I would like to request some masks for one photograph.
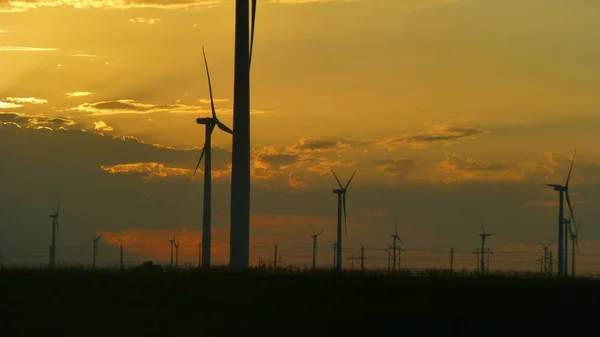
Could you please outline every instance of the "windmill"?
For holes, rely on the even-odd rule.
[[[481,255],[480,262],[480,272],[483,274],[485,271],[485,257],[484,259],[485,253],[485,244],[486,238],[494,234],[489,233],[486,233],[484,227],[483,228],[483,223],[480,219],[481,225],[481,231],[483,232],[478,235],[481,237],[481,247],[480,251],[479,251]]]
[[[94,269],[96,268],[97,254],[97,247],[99,239],[102,238],[103,234],[100,234],[100,235],[96,237],[94,235],[92,240],[93,242],[93,255],[92,268]]]
[[[200,118],[196,119],[197,124],[205,125],[205,142],[198,162],[194,171],[194,176],[203,158],[205,155],[204,170],[204,184],[203,189],[204,193],[203,208],[202,241],[202,266],[210,269],[211,261],[211,222],[212,218],[211,213],[212,200],[211,191],[212,174],[211,137],[216,125],[220,129],[230,134],[234,134],[232,130],[224,124],[218,120],[215,109],[209,70],[204,47],[202,48],[207,75],[212,117]]]
[[[313,244],[312,267],[313,272],[316,268],[316,259],[317,245],[317,241],[318,237],[322,234],[323,230],[322,230],[318,233],[315,232],[314,229],[311,228],[312,232],[311,239],[312,237]]]
[[[336,267],[338,271],[342,271],[342,216],[343,214],[344,229],[344,233],[347,234],[346,225],[346,195],[347,189],[353,178],[356,172],[356,169],[344,187],[333,170],[331,170],[340,188],[338,189],[334,189],[332,193],[337,194],[338,198],[337,235],[337,242]]]
[[[235,51],[233,128],[235,132],[233,136],[232,151],[231,191],[230,214],[231,223],[230,238],[230,269],[247,269],[249,265],[250,231],[250,159],[250,67],[253,49],[257,0],[252,0],[251,13],[248,0],[236,0],[235,22]]]
[[[564,213],[564,202],[565,196],[571,214],[573,217],[573,212],[568,191],[568,187],[573,167],[576,154],[575,150],[568,173],[565,185],[551,184],[547,184],[547,186],[552,187],[555,191],[559,192],[559,204],[558,227],[558,276],[567,276],[565,252],[568,247],[566,243],[566,233]]]
[[[175,239],[175,231],[174,229],[173,235],[173,239],[169,240],[170,246],[170,268],[173,269],[174,263],[174,257]]]
[[[48,216],[52,219],[52,238],[50,250],[50,255],[49,264],[51,268],[55,268],[56,258],[56,236],[59,232],[59,216],[60,204],[59,202],[56,208],[55,208],[53,213]]]
[[[397,253],[398,249],[397,242],[398,241],[401,243],[403,243],[401,239],[399,238],[398,233],[398,223],[396,217],[395,220],[395,234],[391,234],[392,239],[393,237],[393,241],[392,252],[393,250],[392,257],[392,264],[393,272],[396,272],[398,263],[397,262]]]
[[[180,247],[179,242],[178,241],[174,243],[175,251],[175,268],[176,270],[178,266],[178,262]]]

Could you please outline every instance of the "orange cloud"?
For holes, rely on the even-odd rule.
[[[179,168],[166,166],[166,165],[154,162],[140,163],[120,164],[109,166],[101,166],[101,169],[111,174],[122,173],[144,173],[148,174],[143,178],[147,180],[157,177],[163,178],[171,176],[185,176],[189,177],[193,171],[190,169]]]

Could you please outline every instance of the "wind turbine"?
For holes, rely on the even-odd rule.
[[[332,193],[337,194],[338,198],[338,205],[337,234],[337,242],[336,267],[341,273],[342,269],[342,215],[343,213],[344,227],[344,233],[347,234],[346,225],[346,193],[347,189],[353,178],[356,172],[356,169],[348,181],[345,186],[343,186],[334,171],[331,168],[331,172],[332,172],[340,188],[338,189],[334,189]]]
[[[231,191],[230,216],[231,221],[230,240],[230,269],[247,269],[249,265],[250,231],[250,182],[251,178],[250,171],[250,67],[253,49],[257,0],[252,0],[252,9],[251,13],[248,0],[236,0],[235,23],[234,97],[233,126],[235,132],[233,136],[232,151]]]
[[[399,238],[398,233],[398,223],[396,217],[395,220],[395,234],[390,234],[393,239],[393,253],[392,257],[393,261],[392,263],[393,267],[393,272],[397,272],[397,249],[398,251],[397,245],[397,241],[400,241],[400,243],[403,243],[401,239]]]
[[[234,134],[232,130],[224,124],[218,120],[215,109],[209,70],[204,47],[202,48],[207,75],[210,98],[212,117],[200,118],[196,119],[197,124],[205,125],[205,142],[198,162],[194,171],[194,176],[205,154],[204,179],[203,222],[202,229],[202,266],[206,268],[210,268],[211,262],[211,205],[212,201],[211,196],[212,169],[211,168],[212,161],[211,150],[211,137],[216,125],[220,129],[230,134]]]
[[[319,233],[315,233],[314,229],[311,228],[312,232],[312,235],[311,235],[313,242],[313,251],[312,262],[312,266],[313,272],[316,268],[316,260],[317,244],[317,240],[320,234],[321,235],[323,231],[322,229]]]
[[[96,268],[97,254],[97,247],[99,239],[104,235],[102,234],[101,233],[98,237],[93,236],[93,257],[92,268],[94,269]]]
[[[170,246],[170,268],[173,269],[174,257],[175,238],[175,231],[174,229],[173,235],[173,239],[169,240]]]
[[[486,238],[489,236],[494,235],[490,233],[486,233],[484,227],[483,228],[483,223],[480,219],[481,225],[481,231],[483,232],[478,235],[481,237],[481,247],[480,252],[481,256],[480,261],[480,272],[483,274],[485,271],[485,267],[484,269],[485,263],[485,258],[484,260],[485,254],[485,250],[484,250]]]
[[[52,239],[50,251],[50,259],[49,264],[51,268],[54,268],[56,259],[55,260],[56,254],[56,236],[59,232],[59,216],[60,204],[59,202],[56,208],[55,208],[53,213],[48,216],[53,219],[52,220]]]
[[[179,242],[178,241],[174,243],[175,251],[175,268],[176,270],[178,266],[178,262],[180,247]]]
[[[565,251],[568,247],[566,243],[566,229],[564,224],[565,220],[564,215],[564,200],[565,196],[571,215],[573,215],[573,212],[568,191],[568,187],[573,167],[576,154],[576,150],[575,151],[571,163],[565,185],[551,184],[547,184],[547,186],[552,187],[554,190],[559,192],[559,206],[558,229],[558,276],[566,276],[567,272],[565,268],[566,264]]]

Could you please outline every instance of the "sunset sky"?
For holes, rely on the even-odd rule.
[[[573,150],[578,149],[570,192],[581,224],[579,270],[600,272],[600,228],[594,225],[600,218],[600,70],[600,2],[576,0],[359,0],[259,0],[252,69],[251,136],[253,155],[251,263],[258,263],[258,255],[269,255],[277,243],[285,263],[310,263],[311,227],[325,231],[319,240],[320,264],[330,264],[336,224],[336,185],[330,167],[345,181],[358,170],[348,193],[348,228],[345,257],[360,252],[349,248],[368,247],[372,265],[385,266],[396,216],[405,250],[406,266],[447,266],[447,250],[472,251],[479,245],[480,220],[494,236],[489,238],[493,268],[539,268],[540,242],[556,242],[558,194],[544,184],[564,182]],[[202,215],[202,172],[191,178],[204,138],[204,129],[194,119],[209,115],[208,90],[201,49],[206,47],[219,119],[232,128],[234,0],[215,0],[0,0],[0,248],[7,263],[45,263],[50,242],[52,207],[61,202],[58,261],[90,263],[93,233],[106,233],[101,244],[102,263],[115,263],[119,257],[114,247],[123,239],[128,260],[152,259],[166,262],[173,229],[179,229],[184,262],[196,262]],[[228,262],[231,136],[216,129],[213,138],[213,189],[214,261]],[[473,253],[463,253],[464,267],[475,266]]]

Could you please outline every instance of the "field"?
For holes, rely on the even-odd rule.
[[[7,336],[165,336],[207,336],[266,335],[289,336],[305,335],[322,336],[381,336],[385,335],[438,336],[591,336],[596,326],[596,309],[600,299],[600,282],[595,280],[507,276],[464,277],[444,276],[442,272],[419,276],[348,273],[283,271],[276,273],[260,271],[233,273],[222,270],[204,271],[180,269],[176,272],[164,272],[160,270],[110,270],[86,271],[74,268],[54,271],[45,270],[5,269],[0,272],[0,336]]]

